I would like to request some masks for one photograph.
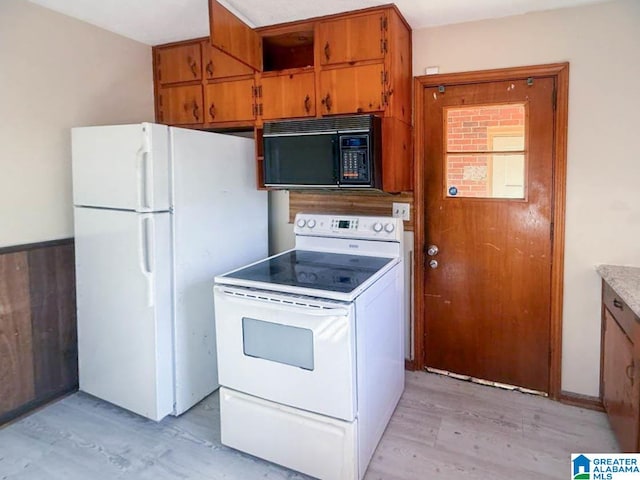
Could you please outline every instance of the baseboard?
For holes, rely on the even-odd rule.
[[[561,391],[558,400],[562,403],[587,409],[604,412],[604,407],[600,398],[571,392]]]
[[[0,415],[0,428],[4,427],[8,424],[20,419],[21,418],[30,414],[46,405],[78,391],[78,386],[77,384],[69,388],[51,393],[39,398],[30,401],[22,405],[15,409]]]
[[[405,359],[405,370],[412,371],[418,370],[417,369],[417,368],[415,360],[409,360]]]

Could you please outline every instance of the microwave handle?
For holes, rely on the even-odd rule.
[[[334,183],[338,185],[341,183],[342,173],[342,159],[340,155],[340,135],[332,135],[332,144],[334,164]]]

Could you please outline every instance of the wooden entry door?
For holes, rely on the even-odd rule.
[[[425,245],[437,245],[437,254],[432,248],[425,257],[424,282],[425,366],[549,393],[550,343],[554,121],[554,77],[425,88],[424,92],[424,157]]]

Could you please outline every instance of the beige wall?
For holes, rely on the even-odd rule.
[[[69,127],[81,125],[136,122],[153,120],[153,98],[151,48],[147,46],[21,0],[1,0],[0,5],[0,104],[3,117],[0,132],[0,247],[68,237],[73,236]]]
[[[593,267],[600,263],[623,264],[640,266],[640,156],[637,143],[640,138],[637,113],[640,106],[640,60],[640,1],[624,0],[589,6],[420,30],[413,33],[414,75],[422,75],[426,66],[438,66],[443,73],[570,61],[570,85],[564,303],[562,389],[596,397],[599,391],[600,311],[600,280]]]

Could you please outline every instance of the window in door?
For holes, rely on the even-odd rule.
[[[455,107],[445,108],[445,172],[446,178],[445,197],[526,199],[526,103],[513,103],[463,107]]]

